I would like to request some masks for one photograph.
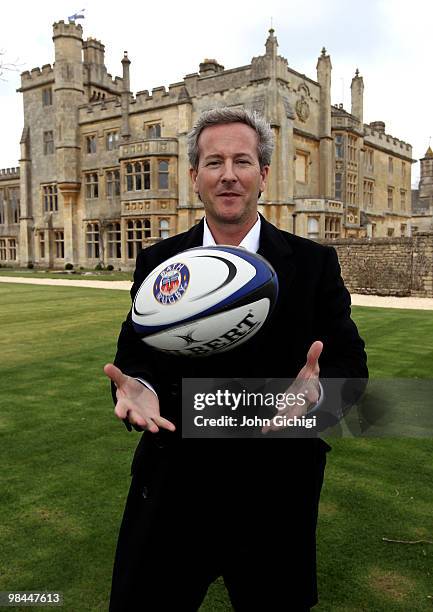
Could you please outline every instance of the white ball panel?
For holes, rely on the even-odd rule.
[[[240,257],[231,253],[214,249],[200,249],[200,251],[188,251],[177,255],[167,260],[153,271],[145,280],[137,293],[135,300],[135,307],[139,314],[134,313],[133,318],[134,322],[147,326],[171,324],[179,320],[194,316],[222,301],[240,289],[252,279],[256,273],[255,267]],[[183,296],[176,302],[169,304],[160,304],[153,295],[153,286],[159,274],[168,266],[175,263],[183,263],[188,267],[190,274],[189,284]],[[227,277],[229,270],[226,264],[215,257],[222,257],[233,263],[236,267],[236,275],[229,283],[214,291],[213,290],[223,284]]]
[[[161,350],[174,351],[186,355],[214,354],[228,350],[244,342],[258,331],[266,319],[270,306],[269,298],[263,298],[255,302],[247,304],[232,310],[220,313],[183,325],[154,334],[142,339],[146,344]],[[202,350],[199,353],[199,346]]]

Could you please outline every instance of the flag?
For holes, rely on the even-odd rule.
[[[71,22],[73,22],[77,20],[78,19],[84,19],[85,17],[82,13],[86,10],[84,9],[80,9],[82,10],[78,12],[73,15],[68,17],[68,21]]]

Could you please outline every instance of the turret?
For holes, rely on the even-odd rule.
[[[270,93],[267,111],[267,117],[272,127],[276,127],[280,125],[278,113],[277,75],[278,42],[274,33],[275,31],[272,27],[269,30],[269,35],[266,41],[265,46],[266,50],[265,57],[269,67],[268,69],[268,73],[270,77]]]
[[[385,134],[385,122],[381,121],[374,121],[369,124],[371,129],[372,130],[381,134]]]
[[[129,67],[131,62],[128,57],[127,51],[124,51],[124,56],[122,60],[123,76],[123,87],[121,95],[122,120],[121,137],[123,141],[127,141],[130,137],[129,116],[129,104],[131,92],[130,91],[130,80]]]
[[[275,30],[271,27],[269,30],[269,35],[267,39],[265,44],[266,52],[266,56],[275,60],[276,60],[278,51],[278,42],[276,37],[274,34]]]
[[[82,66],[83,52],[82,29],[81,25],[77,25],[73,22],[65,24],[63,20],[53,24],[53,38],[55,49],[55,68],[57,68],[57,72],[56,76],[58,81],[57,88],[61,85],[66,84],[69,88],[73,83],[81,92],[83,88],[82,83],[83,79],[81,70],[78,75],[72,70],[67,70],[67,67],[71,68],[79,65]]]
[[[78,196],[81,186],[80,155],[81,151],[79,131],[78,108],[84,101],[82,27],[72,22],[67,24],[61,21],[53,25],[53,39],[55,47],[54,84],[55,112],[55,141],[57,168],[57,186],[63,202],[64,254],[65,262],[75,264],[78,256],[77,249],[77,228],[76,209]]]
[[[362,76],[359,76],[359,71],[360,70],[356,69],[355,75],[352,80],[351,85],[351,114],[357,118],[360,124],[362,130],[363,124],[363,99],[364,85]]]
[[[323,47],[317,63],[317,80],[320,86],[320,137],[331,137],[331,75],[332,67],[330,57],[326,52],[325,46]]]
[[[103,87],[106,85],[107,75],[107,71],[105,65],[105,46],[99,41],[93,38],[88,38],[83,44],[83,59],[87,72],[87,76],[86,80],[89,86],[89,96],[91,95],[92,87],[99,85]]]
[[[419,193],[419,199],[428,198],[433,202],[433,151],[429,145],[424,157],[420,161],[420,170]]]
[[[58,182],[79,182],[79,154],[80,146],[78,130],[78,106],[84,102],[82,49],[82,27],[73,23],[65,23],[61,21],[53,25],[53,39],[55,48],[54,81],[54,95],[56,103],[56,120],[55,143],[57,154]]]
[[[199,65],[199,72],[200,76],[207,76],[216,74],[224,72],[224,66],[220,64],[214,59],[210,59],[206,58]]]
[[[93,38],[88,38],[83,44],[83,52],[84,62],[89,65],[105,66],[105,46],[99,41]]]
[[[320,138],[319,153],[320,157],[319,170],[319,183],[321,196],[325,198],[329,197],[333,197],[333,162],[331,128],[331,75],[332,67],[330,57],[326,52],[325,46],[323,47],[317,63],[317,78],[320,88],[319,133]]]

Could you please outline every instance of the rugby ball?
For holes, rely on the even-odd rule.
[[[209,356],[233,349],[248,340],[258,332],[271,313],[278,295],[278,281],[275,271],[266,259],[241,247],[217,245],[190,249],[173,256],[156,267],[143,282],[134,299],[132,311],[132,320],[135,331],[145,343],[152,347],[175,355],[200,356]]]

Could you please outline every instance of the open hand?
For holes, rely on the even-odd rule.
[[[308,351],[306,363],[300,371],[291,386],[287,389],[286,394],[293,394],[297,397],[302,395],[305,400],[294,405],[284,408],[278,412],[278,416],[286,416],[287,418],[300,417],[305,414],[310,406],[315,404],[319,399],[320,395],[319,376],[320,370],[318,361],[323,349],[323,343],[315,340]],[[276,425],[273,421],[272,423],[261,428],[264,435],[270,431],[277,431],[285,427],[282,425]]]
[[[120,419],[127,419],[131,424],[136,425],[153,433],[157,433],[160,427],[174,432],[176,428],[174,424],[160,415],[159,401],[157,395],[138,381],[131,377],[125,374],[118,368],[112,364],[106,364],[104,367],[104,372],[113,382],[117,388],[116,394],[117,402],[114,411],[116,416]]]

